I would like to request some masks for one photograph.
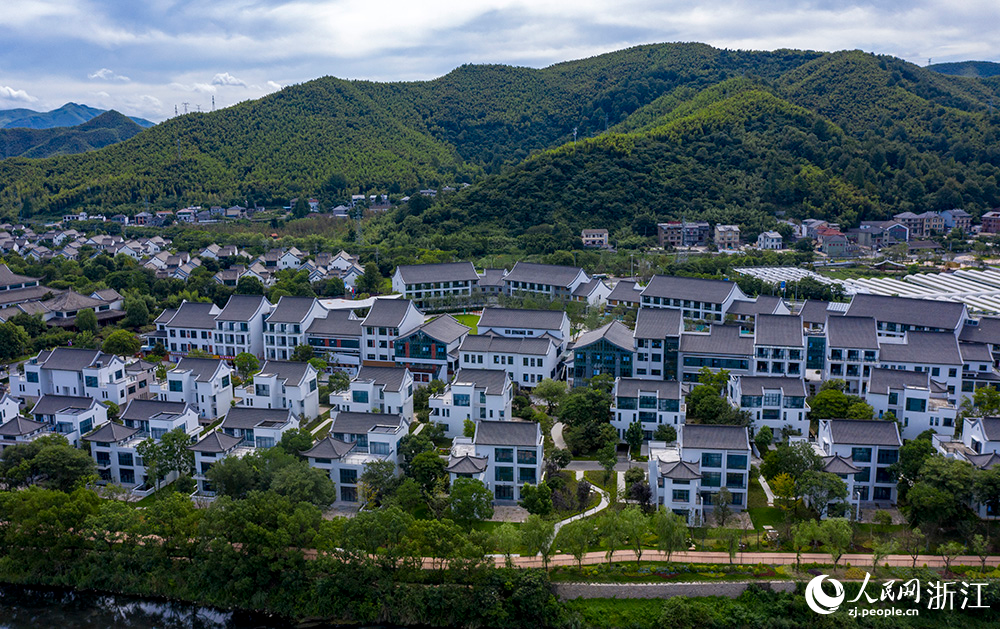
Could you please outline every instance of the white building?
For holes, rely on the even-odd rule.
[[[444,314],[422,324],[407,334],[398,336],[393,343],[395,361],[399,366],[408,368],[413,375],[415,382],[428,383],[434,379],[446,381],[457,371],[459,364],[459,348],[471,329],[448,314]]]
[[[392,278],[392,287],[394,291],[402,294],[405,298],[413,301],[416,307],[422,310],[431,310],[455,306],[470,305],[481,301],[478,292],[479,277],[471,261],[450,263],[411,265],[399,265]]]
[[[511,420],[512,384],[507,372],[496,370],[472,369],[462,369],[456,375],[453,381],[446,386],[444,392],[429,397],[430,421],[445,425],[447,437],[461,436],[464,431],[464,420]]]
[[[480,479],[493,494],[495,502],[507,503],[521,499],[521,488],[526,484],[535,485],[542,480],[543,450],[543,439],[539,423],[523,421],[496,421],[486,420],[477,422],[475,434],[472,438],[461,437],[455,438],[447,469],[453,482],[456,477],[470,477]]]
[[[405,367],[363,367],[352,381],[347,391],[331,393],[329,401],[333,409],[344,412],[401,414],[409,423],[413,417],[413,377]]]
[[[633,333],[635,350],[634,369],[633,376],[640,379],[657,380],[678,380],[680,338],[683,331],[683,321],[680,311],[671,309],[640,308],[637,313],[635,328]]]
[[[192,350],[197,349],[212,355],[216,354],[214,346],[214,334],[216,327],[216,317],[222,310],[218,307],[211,303],[186,302],[186,299],[176,311],[165,311],[157,320],[158,324],[163,318],[163,328],[167,335],[166,346],[170,353],[171,360],[178,360]]]
[[[723,369],[734,375],[751,375],[753,367],[752,363],[754,336],[741,333],[740,327],[735,325],[710,325],[708,332],[698,332],[684,333],[680,339],[680,360],[681,380],[685,382],[698,382],[701,369],[705,366],[715,373]]]
[[[562,353],[571,337],[569,317],[564,310],[526,310],[503,308],[485,308],[476,329],[479,335],[494,334],[498,336],[510,338],[533,338],[547,335],[553,338],[557,346],[557,353]]]
[[[36,402],[31,411],[35,421],[46,425],[48,430],[63,435],[74,447],[79,446],[81,437],[107,422],[107,407],[90,397],[70,396],[45,394]]]
[[[808,416],[810,408],[806,402],[805,384],[803,378],[742,376],[731,376],[727,389],[727,396],[730,404],[750,415],[753,435],[763,426],[768,426],[776,437],[789,433],[805,436],[809,435],[810,422]]]
[[[684,319],[722,322],[733,302],[751,300],[739,288],[735,282],[672,276],[657,275],[653,277],[641,293],[641,307],[660,308],[669,308],[680,310]]]
[[[806,353],[806,345],[801,316],[758,314],[756,318],[754,333],[754,371],[756,375],[788,376],[796,378],[805,375]]]
[[[15,415],[0,425],[0,456],[6,447],[27,443],[52,432],[50,426],[44,423],[31,420],[20,416]]]
[[[545,336],[541,337],[509,338],[491,334],[466,336],[459,349],[461,369],[490,369],[506,371],[511,380],[523,388],[532,388],[544,378],[557,378],[558,357],[556,344],[551,337]]]
[[[253,376],[253,382],[243,388],[236,390],[236,396],[241,399],[241,404],[249,407],[267,409],[288,409],[304,420],[309,420],[318,416],[319,410],[317,375],[316,369],[308,363],[269,360],[265,362],[260,372]]]
[[[232,295],[222,310],[215,318],[216,325],[214,334],[216,350],[219,356],[227,360],[231,360],[241,353],[249,353],[260,359],[264,357],[264,320],[274,307],[265,297],[249,295]]]
[[[292,410],[279,408],[271,409],[236,406],[230,408],[218,429],[227,436],[240,438],[243,446],[261,449],[266,449],[277,445],[286,431],[299,428],[300,424],[298,418]]]
[[[362,321],[349,309],[344,310],[329,310],[324,318],[316,317],[306,331],[307,343],[312,347],[315,354],[327,362],[331,368],[345,372],[351,375],[356,374],[361,363]]]
[[[679,431],[679,427],[685,423],[686,413],[680,382],[653,381],[631,378],[617,378],[613,389],[611,409],[612,417],[611,424],[616,430],[620,441],[624,442],[627,429],[633,422],[639,422],[643,430],[643,440],[652,440],[659,425],[669,425]]]
[[[139,369],[146,364],[137,364],[135,369],[131,369],[120,357],[95,350],[62,347],[47,351],[43,351],[23,364],[24,373],[10,374],[10,392],[22,398],[36,399],[46,394],[92,397],[100,401],[111,401],[122,407],[130,400],[148,393],[152,377],[151,369]]]
[[[897,461],[902,444],[897,423],[889,421],[836,419],[832,420],[820,420],[817,442],[828,456],[836,455],[849,460],[860,471],[855,474],[855,496],[860,503],[872,502],[889,505],[896,504],[897,478],[889,472],[889,466]]]
[[[187,448],[194,453],[195,465],[195,472],[192,478],[197,482],[198,494],[205,496],[215,496],[215,488],[207,478],[206,474],[215,463],[227,457],[242,457],[252,452],[254,448],[246,446],[242,437],[231,436],[217,430],[210,433],[196,443]]]
[[[947,393],[947,398],[952,405],[956,405],[961,392],[963,373],[963,361],[956,336],[949,332],[919,332],[910,330],[901,338],[884,338],[879,344],[879,366],[891,369],[928,372],[931,379],[943,386]]]
[[[207,424],[228,412],[234,398],[231,380],[232,369],[224,360],[183,357],[175,368],[167,373],[166,382],[155,387],[154,391],[160,400],[186,403],[191,405],[197,412],[202,422]]]
[[[282,296],[272,312],[266,316],[264,323],[265,333],[264,340],[265,354],[268,360],[287,360],[291,358],[297,346],[307,344],[306,332],[316,318],[325,316],[326,310],[316,298]]]
[[[783,239],[780,233],[775,231],[767,231],[759,234],[757,240],[757,248],[763,250],[779,250],[783,248]]]
[[[877,323],[877,330],[879,338],[900,337],[909,331],[949,332],[957,336],[969,318],[966,305],[960,302],[910,298],[859,293],[854,295],[846,314],[852,317],[872,317]]]
[[[962,443],[975,454],[989,454],[1000,453],[1000,418],[967,418],[964,423],[962,438]]]
[[[845,393],[864,396],[867,394],[871,372],[879,363],[879,346],[875,320],[870,317],[834,316],[828,318],[825,329],[826,351],[822,380],[840,379],[846,383]]]
[[[511,295],[539,296],[551,299],[571,300],[574,292],[581,284],[589,283],[591,279],[581,268],[573,267],[523,262],[519,261],[503,279],[505,294]]]
[[[376,299],[362,323],[362,364],[373,366],[395,366],[395,342],[398,337],[407,335],[423,323],[425,317],[414,305],[412,301],[395,299]]]
[[[873,370],[866,400],[873,408],[878,418],[882,419],[886,413],[892,412],[900,424],[903,439],[912,440],[926,430],[932,430],[937,434],[950,438],[955,434],[957,408],[947,400],[947,390],[935,381],[927,371],[912,371],[880,368]]]

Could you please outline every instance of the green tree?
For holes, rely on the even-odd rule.
[[[660,424],[654,432],[653,440],[669,443],[675,442],[677,438],[677,434],[676,430],[673,426],[666,424]]]
[[[761,467],[761,471],[765,478],[770,479],[784,473],[788,474],[797,481],[807,470],[819,470],[822,466],[822,460],[808,442],[800,441],[792,444],[780,443],[765,455]]]
[[[835,388],[828,388],[822,390],[810,400],[810,418],[817,419],[822,419],[845,418],[853,402],[851,396],[846,395],[842,391]]]
[[[141,343],[137,337],[125,330],[116,330],[109,335],[102,346],[103,351],[109,354],[124,356],[131,356],[137,354],[141,347]]]
[[[773,441],[773,433],[770,427],[765,425],[758,429],[754,437],[755,443],[762,449],[767,449]]]
[[[376,264],[369,263],[364,266],[364,274],[357,278],[355,285],[355,292],[359,294],[377,295],[382,292],[383,277]]]
[[[30,341],[29,337],[24,328],[8,321],[0,324],[0,358],[9,360],[17,358],[24,355],[28,349]]]
[[[349,389],[350,383],[350,377],[345,373],[341,371],[336,371],[329,377],[329,384],[331,392],[337,393]]]
[[[547,406],[547,413],[551,415],[556,407],[566,394],[567,387],[565,382],[561,381],[557,381],[550,378],[545,378],[534,387],[533,394],[544,401]]]
[[[807,499],[810,505],[819,512],[821,516],[826,514],[829,503],[836,501],[843,501],[847,499],[847,484],[835,474],[812,470],[807,470],[798,481],[798,492]]]
[[[535,514],[541,516],[546,516],[552,513],[553,507],[552,494],[551,490],[546,482],[543,481],[536,486],[525,483],[521,489],[521,499],[518,504],[525,508],[529,514]]]
[[[336,489],[326,470],[311,467],[303,461],[296,464],[288,465],[277,470],[270,485],[270,489],[281,495],[286,497],[294,503],[306,502],[322,508],[334,502],[336,498]]]
[[[307,344],[303,344],[295,347],[290,358],[291,361],[300,362],[307,362],[313,358],[314,358],[314,352],[312,346]]]
[[[260,364],[258,359],[252,353],[246,352],[240,352],[234,359],[234,365],[242,381],[246,381],[260,369]]]
[[[559,547],[574,557],[578,563],[578,569],[582,570],[582,561],[586,554],[590,549],[593,532],[593,525],[587,520],[577,520],[564,525],[559,531],[557,542]]]
[[[643,431],[641,426],[638,421],[633,421],[626,430],[625,435],[625,442],[629,445],[632,455],[637,456],[639,455],[640,450],[643,439]]]
[[[413,476],[411,465],[415,457],[424,452],[432,452],[436,449],[433,443],[426,435],[426,430],[419,433],[406,435],[399,441],[400,466],[404,474],[408,476]]]
[[[150,315],[145,299],[137,298],[138,299],[126,300],[125,304],[126,316],[124,323],[127,327],[138,328],[148,324]]]
[[[288,430],[283,433],[279,442],[276,446],[287,454],[301,458],[303,452],[310,449],[313,445],[313,436],[308,430],[300,428]]]
[[[641,559],[644,542],[649,532],[649,523],[647,518],[640,509],[634,506],[629,506],[620,513],[619,525],[624,535],[632,549],[635,553],[637,565],[641,564]]]
[[[838,564],[840,559],[848,548],[853,538],[853,532],[850,524],[845,518],[830,518],[820,523],[820,536],[826,551],[831,554],[835,566]]]
[[[522,545],[526,548],[528,556],[541,555],[545,569],[547,569],[550,556],[553,549],[554,533],[554,523],[545,519],[538,515],[530,515],[522,524],[520,529]]]
[[[415,456],[410,465],[410,475],[414,478],[421,487],[425,493],[430,494],[436,484],[445,474],[446,463],[435,451],[423,451]]]
[[[724,528],[732,514],[732,496],[728,489],[724,487],[712,494],[712,499],[713,511],[717,525]]]
[[[393,461],[385,460],[376,460],[365,463],[364,469],[358,480],[358,484],[364,499],[370,506],[377,507],[385,505],[392,499],[401,482],[396,473],[396,466]]]
[[[475,435],[476,427],[476,423],[470,419],[466,418],[463,423],[463,436],[469,438],[473,438]]]
[[[456,521],[468,524],[476,521],[489,520],[493,515],[494,511],[492,503],[493,495],[481,480],[476,479],[459,477],[452,484],[450,495],[449,504],[451,515]]]
[[[519,548],[521,541],[521,536],[519,531],[511,522],[505,522],[494,530],[494,545],[498,552],[504,556],[506,568],[510,568],[513,566],[512,555]]]
[[[896,540],[889,538],[887,539],[875,540],[872,544],[872,572],[875,573],[881,560],[897,551],[898,547]]]
[[[89,332],[96,334],[98,330],[98,321],[95,313],[92,308],[86,308],[81,310],[77,313],[74,325],[79,332]]]
[[[258,295],[263,296],[265,293],[265,288],[262,282],[256,277],[248,275],[244,275],[238,280],[235,292],[236,295]]]
[[[611,482],[615,466],[617,463],[617,450],[615,441],[608,441],[597,453],[598,462],[605,471],[604,479],[606,484]]]
[[[929,522],[941,526],[949,522],[957,521],[959,516],[968,512],[968,505],[973,497],[975,470],[968,462],[937,455],[926,458],[918,474],[918,479],[908,492],[909,516],[911,523]]]
[[[683,517],[679,515],[660,507],[653,518],[653,525],[657,538],[657,549],[667,553],[667,562],[671,562],[671,557],[673,552],[687,547],[686,542],[688,533],[687,524]]]
[[[990,547],[989,540],[981,534],[975,534],[970,542],[970,550],[981,559],[981,573],[986,574],[986,562],[990,555]]]
[[[797,497],[798,493],[795,480],[787,473],[781,473],[770,480],[769,484],[775,496],[779,501],[779,505],[785,509],[791,509]]]
[[[819,523],[813,520],[805,520],[792,526],[792,545],[796,555],[796,568],[800,568],[801,553],[811,548],[814,543],[822,540],[822,535],[820,530]]]
[[[858,401],[851,404],[847,409],[846,418],[850,419],[865,420],[871,420],[874,415],[874,411],[873,407],[865,402]]]
[[[935,453],[935,449],[930,439],[917,438],[906,442],[900,449],[897,461],[889,467],[889,473],[898,478],[897,486],[898,500],[906,504],[909,490],[918,478],[921,469],[926,460]]]
[[[951,572],[950,568],[955,559],[960,555],[965,552],[966,549],[964,545],[956,541],[949,541],[949,542],[942,544],[938,547],[938,551],[945,563],[945,573]]]
[[[975,475],[974,486],[974,497],[981,504],[986,505],[991,513],[1000,513],[1000,468],[994,467],[989,469],[977,471]],[[987,518],[987,527],[989,527],[990,520]]]

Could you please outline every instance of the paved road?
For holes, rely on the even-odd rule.
[[[567,449],[567,446],[563,437],[563,431],[564,425],[560,422],[556,422],[551,429],[551,434],[555,448],[560,449]]]

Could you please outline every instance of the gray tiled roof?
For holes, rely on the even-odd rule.
[[[672,399],[677,400],[681,399],[681,392],[680,383],[676,381],[643,380],[634,378],[620,378],[617,382],[617,397],[637,397],[640,392],[656,392],[658,399]]]
[[[473,352],[500,352],[513,354],[546,355],[553,344],[551,337],[523,338],[514,338],[504,337],[492,334],[484,335],[467,335],[460,347],[460,351]]]
[[[472,328],[464,325],[450,315],[444,314],[433,319],[421,325],[408,335],[409,336],[416,333],[417,331],[421,331],[431,338],[446,344],[450,344],[468,333]]]
[[[451,383],[473,383],[477,389],[484,389],[487,394],[492,395],[498,395],[502,394],[508,380],[506,370],[476,369],[471,369],[463,368],[458,371]]]
[[[474,443],[480,445],[518,446],[535,447],[540,441],[539,425],[534,422],[513,420],[505,421],[481,420],[477,422]]]
[[[717,425],[684,424],[681,429],[681,441],[682,449],[692,448],[696,449],[749,450],[749,443],[748,428],[741,426]]]
[[[686,333],[681,336],[680,348],[681,352],[688,353],[748,356],[753,355],[753,337],[749,335],[741,335],[739,326],[732,325],[711,325],[709,333]]]
[[[458,474],[479,474],[486,470],[488,463],[488,457],[477,457],[469,455],[465,455],[458,457],[451,456],[445,470],[446,472]]]
[[[875,319],[870,317],[837,316],[828,318],[826,329],[826,333],[828,340],[828,347],[833,348],[866,349],[879,349]]]
[[[484,272],[479,281],[480,287],[502,287],[503,283],[503,279],[506,273],[506,269],[484,269]]]
[[[983,470],[989,470],[1000,465],[1000,454],[993,452],[990,453],[966,455],[966,458],[976,467]]]
[[[485,308],[482,314],[477,327],[481,330],[488,327],[503,328],[512,328],[546,330],[561,330],[566,314],[563,310],[530,310],[499,308]]]
[[[659,474],[663,477],[675,480],[692,480],[702,478],[699,470],[700,464],[696,462],[688,462],[679,460],[667,462],[660,461],[658,465]]]
[[[336,439],[332,436],[328,436],[317,443],[310,449],[302,452],[302,455],[308,458],[321,458],[325,459],[338,460],[350,452],[355,448],[355,442],[346,442]]]
[[[108,422],[96,431],[82,438],[86,441],[110,443],[117,442],[126,439],[139,432],[139,428],[130,428],[114,422]]]
[[[225,306],[216,318],[223,321],[231,321],[248,322],[262,307],[266,309],[268,303],[265,297],[252,295],[231,295]]]
[[[160,324],[167,324],[176,313],[178,311],[175,309],[164,309],[156,318],[153,323]]]
[[[601,279],[595,278],[587,282],[583,282],[573,291],[572,295],[576,297],[586,297],[592,294],[602,283]]]
[[[220,453],[227,452],[236,447],[242,440],[241,438],[227,435],[217,430],[211,433],[199,441],[195,444],[188,447],[189,450],[197,452],[214,453]]]
[[[635,281],[627,280],[620,280],[616,284],[607,298],[608,302],[615,301],[619,301],[638,305],[640,301],[641,290],[635,290],[637,284]]]
[[[962,359],[956,336],[949,332],[915,332],[911,331],[906,334],[906,343],[894,343],[886,342],[880,344],[880,361],[887,362],[925,363],[949,365],[962,365]]]
[[[216,329],[215,318],[220,311],[218,307],[211,303],[183,302],[170,319],[168,325],[172,327],[206,329]]]
[[[1000,345],[1000,317],[983,317],[979,320],[978,325],[965,325],[960,334],[960,340],[965,341]]]
[[[737,287],[736,283],[727,281],[673,276],[655,275],[642,292],[642,296],[662,297],[676,299],[691,300],[712,303],[723,303]]]
[[[833,420],[821,420],[829,422],[831,435],[835,444],[840,445],[889,446],[889,447],[902,445],[896,421],[867,420],[831,419]]]
[[[729,314],[750,316],[764,314],[770,315],[775,313],[778,309],[782,302],[781,298],[774,296],[761,295],[756,297],[754,301],[746,301],[738,300],[733,302],[728,311]]]
[[[33,286],[25,288],[0,291],[0,306],[9,304],[13,304],[27,301],[38,300],[48,294],[59,294],[61,291],[44,286]]]
[[[399,327],[406,315],[412,303],[410,300],[400,299],[376,299],[363,321],[363,325],[367,326],[382,327]]]
[[[805,347],[802,318],[797,316],[783,315],[760,314],[756,316],[755,333],[755,341],[757,345]]]
[[[154,400],[150,400],[132,399],[121,413],[121,420],[146,420],[158,415],[172,415],[176,416],[183,415],[189,407],[186,402],[177,402]]]
[[[98,350],[80,349],[64,347],[59,347],[47,352],[40,352],[37,358],[39,364],[42,368],[71,371],[80,371],[86,368],[94,366],[99,362],[107,366],[115,357]]]
[[[57,312],[70,312],[90,308],[95,310],[99,307],[108,304],[105,301],[89,297],[70,290],[44,302],[46,306],[50,311]]]
[[[304,378],[310,366],[308,362],[297,362],[287,361],[267,360],[262,367],[258,375],[274,375],[280,380],[286,380],[287,384],[294,386],[300,384]]]
[[[239,406],[229,408],[221,424],[222,429],[239,429],[244,430],[266,425],[270,427],[276,427],[291,421],[294,416],[289,409],[269,409]]]
[[[39,281],[39,279],[13,273],[6,264],[0,264],[0,286],[8,286],[14,284],[21,284]]]
[[[456,262],[450,263],[411,265],[401,265],[396,268],[404,283],[409,284],[432,283],[446,281],[469,281],[478,282],[479,278],[471,262]]]
[[[799,314],[804,322],[812,324],[825,324],[827,320],[828,316],[841,316],[844,314],[840,311],[828,310],[829,302],[817,300],[807,300],[804,304]]]
[[[650,339],[663,339],[667,337],[679,336],[682,331],[682,315],[680,310],[659,308],[640,308],[637,313],[634,335],[635,338]]]
[[[888,395],[890,389],[898,390],[907,387],[929,388],[929,372],[921,372],[877,368],[872,370],[868,393]]]
[[[325,318],[316,318],[305,332],[310,335],[362,337],[362,321],[354,316],[352,310],[330,310]]]
[[[754,376],[739,376],[740,388],[741,394],[745,395],[758,396],[763,395],[763,391],[767,389],[771,390],[780,389],[785,397],[805,397],[805,387],[803,378]]]
[[[282,296],[279,300],[274,310],[268,315],[266,319],[268,323],[299,323],[303,322],[317,300],[310,297],[300,297]]]
[[[20,416],[16,416],[0,426],[0,436],[12,436],[16,437],[31,434],[47,425],[45,423],[37,422]]]
[[[574,344],[574,348],[583,348],[601,340],[605,340],[627,351],[631,351],[634,346],[632,332],[629,328],[619,321],[613,321],[597,329],[586,332],[577,339]]]
[[[350,412],[343,411],[336,413],[329,434],[339,433],[348,434],[364,434],[377,426],[383,426],[395,428],[400,426],[403,421],[402,415],[395,414]]]
[[[196,381],[201,382],[210,382],[212,378],[220,368],[224,361],[217,359],[183,357],[177,364],[174,371],[191,371],[195,376]]]
[[[975,421],[979,421],[985,436],[990,441],[1000,441],[1000,418],[996,417],[977,418]]]
[[[551,265],[523,262],[518,261],[505,278],[505,283],[515,281],[557,286],[568,288],[573,281],[578,277],[582,270],[578,267]]]
[[[407,370],[407,367],[386,367],[362,366],[354,380],[367,382],[370,381],[383,386],[385,390],[399,392],[402,388]]]
[[[993,359],[988,345],[981,343],[975,343],[961,342],[959,346],[960,351],[963,362],[982,362],[991,363]]]
[[[30,413],[48,415],[54,414],[65,409],[88,409],[97,403],[93,398],[76,396],[63,396],[59,395],[45,394],[36,402]]]
[[[917,299],[869,294],[855,294],[847,312],[848,316],[856,316],[873,317],[877,320],[919,326],[949,329],[956,329],[964,323],[963,316],[965,312],[964,304],[956,302]]]
[[[823,466],[822,471],[839,475],[844,474],[853,474],[859,472],[860,468],[856,467],[850,457],[845,458],[838,455],[823,457]]]

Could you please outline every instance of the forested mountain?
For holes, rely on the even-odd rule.
[[[1000,75],[1000,63],[983,61],[965,61],[961,62],[933,64],[926,67],[936,72],[949,75],[968,77],[975,77],[986,78]]]
[[[131,138],[143,130],[141,126],[116,111],[108,111],[79,125],[70,127],[55,127],[43,129],[19,128],[0,129],[0,156],[15,157],[39,158],[80,153],[97,149]]]
[[[106,111],[76,103],[68,103],[57,109],[45,112],[40,112],[28,109],[0,110],[0,128],[47,129],[57,127],[67,127],[76,126],[102,115]],[[154,123],[144,119],[135,117],[129,117],[132,121],[144,128],[152,127]]]
[[[750,234],[773,225],[775,213],[836,219],[848,226],[901,211],[962,207],[974,213],[999,205],[1000,114],[990,116],[989,104],[1000,88],[1000,80],[949,76],[896,59],[853,51],[830,53],[799,51],[748,52],[720,50],[701,44],[666,44],[639,47],[537,70],[502,66],[464,66],[428,82],[378,83],[322,78],[213,113],[194,113],[169,120],[125,142],[90,153],[42,160],[0,160],[0,212],[10,217],[21,212],[26,198],[35,212],[50,215],[76,208],[125,209],[146,199],[155,205],[283,201],[304,192],[332,204],[351,192],[411,192],[422,187],[466,181],[476,183],[461,193],[440,197],[431,208],[401,208],[395,218],[404,227],[384,236],[445,247],[471,237],[479,243],[501,240],[537,250],[569,247],[583,226],[610,228],[619,241],[647,234],[657,220],[683,217],[740,222]]]

